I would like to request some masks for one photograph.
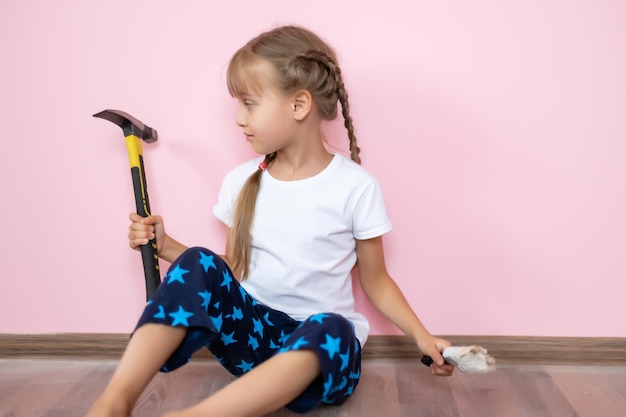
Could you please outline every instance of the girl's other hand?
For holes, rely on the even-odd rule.
[[[449,376],[453,374],[455,368],[453,365],[447,364],[442,356],[444,349],[451,346],[450,342],[446,340],[434,337],[435,336],[428,335],[419,339],[417,344],[419,349],[423,354],[431,357],[433,361],[430,367],[433,375],[440,376]]]
[[[156,237],[157,245],[157,253],[159,253],[160,255],[166,235],[162,217],[157,215],[152,215],[144,218],[135,213],[132,213],[128,216],[131,221],[128,234],[129,246],[133,249],[138,250],[140,246],[148,244],[150,240]]]

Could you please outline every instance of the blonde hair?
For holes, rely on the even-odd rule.
[[[335,120],[340,102],[345,126],[347,130],[352,161],[360,164],[360,158],[348,101],[348,97],[335,53],[326,43],[311,31],[301,27],[284,26],[263,33],[250,41],[234,54],[229,64],[227,72],[227,84],[229,92],[233,97],[239,97],[259,87],[255,74],[256,64],[260,59],[270,63],[276,71],[276,86],[287,96],[301,89],[308,90],[317,106],[321,117],[325,120]],[[230,239],[232,247],[227,248],[227,255],[234,273],[239,275],[241,280],[245,280],[249,273],[251,246],[251,230],[262,171],[259,167],[248,179],[244,185],[236,202]],[[277,154],[267,154],[264,161],[268,167]]]

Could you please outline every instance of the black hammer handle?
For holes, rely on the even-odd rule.
[[[149,241],[149,243],[140,247],[142,258],[146,287],[146,298],[150,299],[159,285],[161,281],[158,260],[156,238]],[[139,156],[140,167],[131,167],[131,173],[133,185],[136,208],[138,214],[143,217],[147,217],[150,213],[149,199],[147,192],[147,187],[143,165],[143,158]]]

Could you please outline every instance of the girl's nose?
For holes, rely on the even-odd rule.
[[[246,125],[245,108],[246,107],[240,104],[239,107],[236,120],[236,124],[241,127],[247,126]]]

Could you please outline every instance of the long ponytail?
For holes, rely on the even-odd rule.
[[[264,156],[265,158],[258,168],[247,180],[242,188],[236,202],[233,219],[234,219],[233,226],[230,230],[231,233],[230,240],[232,247],[227,249],[227,257],[230,261],[233,272],[243,280],[247,279],[249,272],[252,237],[250,232],[252,227],[257,198],[260,187],[262,173],[275,157],[275,153]]]

